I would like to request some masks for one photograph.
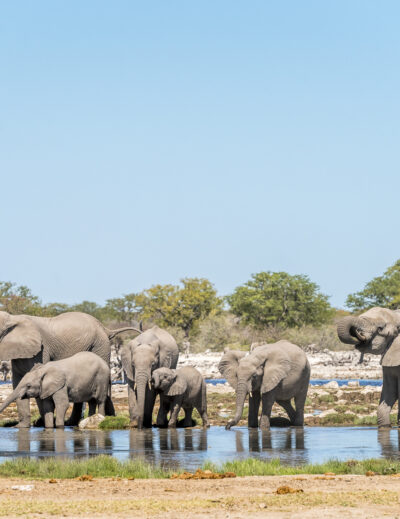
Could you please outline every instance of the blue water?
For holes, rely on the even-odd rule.
[[[375,386],[382,386],[382,380],[378,380],[352,379],[314,379],[310,381],[310,385],[323,385],[328,383],[332,381],[335,381],[341,386],[347,385],[349,381],[353,382],[354,381],[358,382],[360,386],[368,386],[366,385]],[[213,385],[222,384],[226,383],[226,379],[206,379],[206,382]]]
[[[371,427],[320,427],[290,428],[272,428],[269,432],[239,427],[227,431],[222,427],[212,427],[208,430],[196,429],[186,429],[170,430],[166,429],[95,431],[81,431],[70,428],[49,430],[39,429],[21,429],[5,428],[1,429],[0,461],[16,456],[44,457],[49,456],[84,457],[97,454],[109,454],[121,460],[132,459],[140,459],[172,468],[181,467],[191,471],[207,461],[219,463],[230,460],[250,457],[267,460],[279,457],[282,463],[290,465],[323,462],[333,458],[341,460],[370,458],[374,457],[399,458],[400,429],[381,430]]]

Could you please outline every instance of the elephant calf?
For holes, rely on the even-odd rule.
[[[40,398],[43,402],[44,420],[46,429],[54,427],[54,408],[56,412],[56,427],[64,427],[65,416],[70,402],[77,403],[89,402],[89,416],[95,414],[97,405],[99,414],[105,415],[105,405],[110,389],[110,370],[106,362],[97,355],[90,352],[80,352],[70,357],[56,361],[51,361],[45,364],[36,364],[21,380],[15,389],[0,407],[0,413],[16,399]]]
[[[153,385],[160,393],[160,411],[157,418],[157,425],[160,426],[176,427],[177,420],[181,407],[185,410],[185,415],[183,427],[192,427],[192,416],[193,408],[196,408],[202,419],[203,427],[209,427],[207,412],[206,389],[206,384],[201,374],[197,369],[188,366],[177,370],[166,368],[159,368],[155,370],[152,375],[152,381]],[[168,422],[167,415],[169,410],[171,410],[170,418]]]

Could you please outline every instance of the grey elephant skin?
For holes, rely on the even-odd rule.
[[[226,351],[219,364],[219,370],[236,392],[236,416],[225,425],[227,430],[238,423],[242,416],[244,404],[247,394],[249,394],[249,403],[248,426],[253,429],[259,427],[258,418],[260,403],[262,407],[260,425],[261,429],[269,429],[272,406],[276,402],[287,412],[291,425],[302,426],[304,419],[304,407],[308,389],[310,376],[310,365],[304,352],[298,346],[283,340],[273,344],[260,345],[248,354],[242,351]],[[291,398],[294,398],[295,408],[291,404]]]
[[[199,371],[193,367],[188,366],[178,369],[160,368],[154,371],[152,375],[152,382],[154,387],[160,394],[160,410],[157,420],[157,425],[164,428],[167,424],[170,429],[176,427],[178,417],[181,407],[185,412],[183,427],[192,427],[192,413],[194,408],[198,411],[202,419],[203,427],[209,427],[207,412],[207,404],[206,385],[203,377]],[[167,416],[169,411],[171,411],[169,422]]]
[[[175,369],[177,365],[179,354],[178,346],[175,340],[167,331],[156,326],[144,331],[144,332],[133,340],[122,346],[120,352],[122,364],[125,372],[128,384],[128,398],[131,427],[152,427],[152,415],[156,396],[156,392],[151,383],[152,372],[161,367],[166,367]]]
[[[54,409],[56,412],[56,427],[64,427],[65,416],[70,402],[78,403],[89,402],[89,416],[95,413],[97,407],[100,414],[105,415],[105,403],[111,389],[110,369],[107,363],[96,354],[89,352],[81,352],[62,360],[49,362],[45,364],[37,364],[24,376],[11,394],[3,403],[0,408],[0,413],[9,405],[17,399],[41,398],[43,407],[45,427],[50,428],[54,427]]]
[[[383,374],[383,383],[378,413],[378,427],[390,427],[390,412],[393,406],[400,396],[400,311],[387,309],[379,307],[374,307],[358,316],[348,316],[338,321],[337,330],[339,338],[343,343],[354,345],[357,350],[361,352],[362,357],[366,353],[382,356],[381,362]],[[397,421],[400,423],[400,414]]]
[[[35,363],[47,363],[48,361],[59,360],[69,357],[81,351],[92,351],[109,364],[111,348],[110,341],[115,335],[124,331],[140,331],[131,327],[126,327],[115,330],[110,330],[106,328],[95,318],[87,314],[79,312],[67,312],[52,318],[39,317],[24,315],[12,315],[6,312],[0,312],[0,359],[12,360],[12,376],[13,388],[15,389],[25,374],[31,370]],[[30,410],[29,399],[22,400],[18,399],[17,404],[19,420],[18,427],[30,427]],[[76,425],[81,417],[82,405],[76,404],[68,424]],[[106,414],[114,414],[114,409],[110,398],[107,398]],[[40,399],[36,400],[40,411],[43,418]]]

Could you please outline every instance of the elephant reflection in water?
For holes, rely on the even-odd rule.
[[[386,428],[378,429],[378,441],[381,447],[381,453],[384,458],[395,459],[400,459],[400,428],[396,431]]]
[[[252,429],[248,429],[248,448],[249,452],[261,452],[273,449],[272,442],[273,435],[278,442],[275,448],[278,451],[288,451],[295,450],[304,451],[305,447],[304,440],[304,430],[288,428],[284,431],[282,430],[281,434],[277,434],[277,431]],[[236,435],[236,452],[245,452],[243,440],[245,432],[243,431],[235,431]],[[293,443],[293,437],[294,439],[294,446]]]
[[[69,456],[73,455],[77,457],[82,456],[87,456],[87,454],[94,454],[100,451],[112,451],[112,441],[109,433],[101,431],[87,431],[84,433],[80,431],[70,431],[62,429],[44,429],[36,434],[32,434],[32,430],[21,428],[16,431],[17,437],[18,452],[30,452],[34,450],[31,447],[32,442],[39,440],[37,444],[37,453],[52,453]]]

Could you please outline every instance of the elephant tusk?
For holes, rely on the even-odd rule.
[[[152,388],[150,380],[149,379],[148,384],[149,390],[152,390]]]
[[[252,391],[249,392],[250,397],[254,396],[252,395]]]
[[[135,381],[134,387],[134,391],[136,391],[137,385]]]

